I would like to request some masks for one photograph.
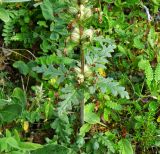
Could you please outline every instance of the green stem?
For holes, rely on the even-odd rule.
[[[84,77],[84,72],[85,60],[85,56],[83,46],[81,39],[81,37],[83,33],[83,27],[81,26],[79,26],[80,34],[80,44],[79,42],[80,47],[81,59],[81,73]],[[80,105],[80,120],[82,126],[84,123],[84,90],[82,93],[82,99]]]
[[[85,56],[83,46],[82,40],[83,30],[83,25],[80,20],[79,25],[80,39],[79,43],[80,49],[81,63],[81,73],[84,77],[84,72],[85,60]],[[85,105],[84,98],[84,90],[82,90],[82,99],[80,103],[80,117],[81,127],[84,123],[84,103]],[[81,0],[77,0],[78,5],[80,6],[81,2]],[[81,14],[80,15],[81,17]],[[83,82],[82,83],[83,85]]]
[[[84,123],[84,90],[82,93],[82,99],[80,105],[80,117],[81,125],[85,124]],[[84,70],[85,60],[83,46],[84,45],[80,44],[81,54],[81,73],[84,77]]]

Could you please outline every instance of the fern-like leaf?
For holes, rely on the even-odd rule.
[[[61,92],[62,90],[62,95],[59,97],[63,100],[57,104],[59,104],[58,111],[59,115],[61,115],[63,113],[67,112],[67,111],[72,109],[72,105],[78,105],[81,100],[81,98],[83,98],[80,91],[73,86],[71,85],[66,85],[65,88],[62,89]]]
[[[57,83],[58,81],[58,83],[63,82],[65,78],[65,73],[66,75],[68,70],[64,67],[66,66],[62,65],[59,65],[61,66],[57,69],[52,66],[54,65],[48,65],[50,66],[44,65],[40,66],[40,67],[38,66],[33,68],[33,72],[34,71],[38,73],[42,73],[43,74],[43,78],[47,80],[57,77],[58,79]]]
[[[4,43],[7,45],[9,45],[11,41],[11,37],[13,36],[14,28],[14,24],[16,23],[16,19],[18,15],[18,12],[16,11],[11,11],[13,12],[9,12],[10,20],[9,21],[4,23],[2,35],[4,38]]]
[[[118,110],[122,110],[122,106],[116,102],[108,101],[104,104],[107,104],[105,105],[111,109],[116,110],[120,111]]]
[[[129,99],[129,96],[127,91],[125,91],[125,88],[119,85],[119,83],[115,81],[111,78],[107,78],[99,77],[99,81],[98,81],[97,85],[100,89],[102,93],[107,93],[105,92],[110,93],[111,93],[115,96],[119,95],[122,97],[120,98],[125,98]]]
[[[156,83],[160,81],[160,63],[159,63],[156,68],[155,71],[154,78],[156,82]]]
[[[153,70],[149,62],[150,61],[146,61],[145,72],[147,85],[150,87],[151,83],[153,80]]]
[[[72,134],[71,123],[70,125],[69,120],[67,114],[62,114],[62,115],[57,117],[51,125],[51,129],[52,127],[58,135],[59,137],[60,135],[60,141],[61,139],[64,143],[65,142],[69,143],[70,141],[70,135]]]

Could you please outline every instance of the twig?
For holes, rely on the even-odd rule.
[[[3,52],[5,56],[8,56],[12,54],[13,53],[20,55],[25,58],[29,60],[30,60],[30,59],[23,55],[17,52],[18,51],[25,51],[29,53],[31,55],[32,55],[33,58],[36,59],[35,55],[30,51],[26,49],[7,49],[3,47],[0,47],[1,50],[2,48],[2,52]]]
[[[27,83],[26,86],[27,87],[25,88],[27,93],[29,81],[30,77],[28,75],[27,79]]]
[[[23,77],[21,76],[22,87],[25,92],[26,90],[25,89]]]
[[[152,20],[152,16],[151,16],[148,8],[143,4],[141,4],[142,6],[145,10],[147,15],[148,21],[149,22],[153,21]]]
[[[12,49],[16,51],[16,50],[27,51],[31,56],[32,54],[32,57],[36,59],[36,56],[30,51],[26,49]]]

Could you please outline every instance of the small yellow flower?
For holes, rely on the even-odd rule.
[[[57,80],[55,79],[57,78],[53,78],[49,80],[49,83],[53,86],[54,86]]]
[[[29,122],[28,121],[24,121],[23,124],[23,129],[25,132],[26,134],[29,130]]]
[[[160,116],[158,116],[157,121],[159,124],[160,122]]]
[[[106,77],[106,73],[104,69],[103,68],[99,68],[98,70],[99,74],[103,77]]]

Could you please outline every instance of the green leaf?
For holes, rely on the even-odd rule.
[[[97,124],[97,123],[102,125],[105,126],[104,124],[100,122],[100,118],[97,114],[93,112],[95,105],[96,104],[91,103],[86,105],[85,104],[84,113],[84,121],[90,124]]]
[[[122,110],[122,106],[116,102],[109,101],[105,101],[107,102],[105,103],[107,107],[111,108],[109,109],[118,110],[116,111],[120,110],[118,111]]]
[[[34,143],[26,142],[22,142],[18,141],[13,137],[6,137],[6,143],[13,148],[21,150],[29,151],[38,149],[44,147],[42,145]]]
[[[149,104],[149,111],[152,112],[154,111],[155,113],[156,111],[158,107],[158,106],[157,102],[151,101]]]
[[[47,28],[48,26],[45,21],[38,21],[37,23],[39,26]]]
[[[4,22],[8,22],[10,19],[8,11],[2,8],[0,8],[0,19],[4,21]]]
[[[100,89],[102,93],[111,93],[115,96],[119,95],[118,94],[122,97],[120,98],[124,98],[129,99],[129,95],[127,91],[125,91],[125,88],[119,85],[119,83],[115,81],[111,78],[108,77],[108,78],[99,77],[98,80],[97,85]]]
[[[53,54],[53,55],[42,56],[36,59],[36,62],[39,64],[43,65],[58,64],[62,64],[62,63],[66,65],[71,65],[71,64],[76,62],[77,61],[68,57],[60,57],[56,55]]]
[[[20,142],[19,144],[19,148],[22,150],[30,150],[28,151],[32,150],[34,150],[44,147],[42,145],[34,143],[26,142]]]
[[[118,45],[118,49],[120,52],[121,53],[125,55],[127,55],[127,49],[122,45]]]
[[[150,87],[152,80],[153,82],[154,73],[153,75],[153,70],[148,60],[145,67],[145,73],[147,81],[147,85]]]
[[[69,119],[66,113],[63,113],[63,114],[59,116],[55,119],[53,123],[51,123],[51,128],[53,128],[58,136],[59,136],[60,140],[66,143],[70,143],[70,136],[72,133],[71,124],[70,126]]]
[[[8,137],[6,140],[7,143],[12,147],[18,149],[20,149],[17,141],[12,137]]]
[[[52,32],[50,36],[50,39],[54,41],[58,40],[59,38],[59,34],[55,32]]]
[[[11,100],[0,99],[0,109],[7,105],[11,103]]]
[[[8,146],[6,140],[6,138],[0,138],[0,152],[8,150]]]
[[[156,82],[159,82],[160,80],[160,63],[158,64],[157,65],[157,66],[155,70],[155,77],[154,78]]]
[[[53,77],[57,78],[56,77],[58,78],[59,76],[59,81],[60,79],[64,79],[64,76],[67,71],[67,69],[62,65],[57,69],[52,66],[54,65],[50,65],[47,67],[46,65],[42,65],[41,67],[38,66],[33,68],[33,71],[36,71],[38,73],[43,73],[43,78],[47,80],[50,79],[55,78]],[[62,82],[64,80],[61,81]]]
[[[26,75],[29,73],[29,67],[22,61],[16,61],[13,65],[13,67],[18,69],[21,74]]]
[[[17,118],[17,117],[21,115],[22,109],[22,107],[20,105],[16,104],[10,104],[12,105],[8,105],[3,108],[0,112],[0,117],[2,117],[2,121],[5,122],[10,122]]]
[[[157,35],[154,28],[152,27],[151,27],[149,32],[148,37],[147,39],[151,47],[154,48],[156,44],[155,41],[156,43]]]
[[[44,153],[49,154],[76,154],[73,150],[61,145],[57,145],[52,144],[44,146],[44,148],[39,149],[32,152],[30,153],[33,154],[46,154]]]
[[[48,51],[49,49],[50,51],[51,47],[48,40],[46,39],[44,39],[41,45],[40,46],[40,47],[43,51],[47,53]]]
[[[19,88],[15,88],[12,94],[13,99],[14,98],[17,98],[19,101],[21,106],[22,105],[24,108],[26,106],[27,100],[25,92],[21,89]],[[15,103],[16,103],[16,102],[15,101]]]
[[[14,129],[14,137],[19,143],[20,141],[20,136],[18,130]]]
[[[79,104],[80,100],[79,96],[80,96],[77,89],[76,89],[71,85],[66,85],[65,88],[62,89],[61,92],[62,90],[62,95],[59,97],[63,100],[59,102],[58,105],[59,105],[58,108],[58,112],[60,115],[68,110],[71,110],[72,108],[72,104],[77,105],[75,104]]]
[[[141,41],[139,37],[140,36],[134,38],[134,47],[138,48],[139,49],[144,49],[144,45],[142,41]]]
[[[11,153],[9,154],[24,154],[26,153],[22,153],[22,151],[11,151]]]
[[[3,3],[7,3],[5,2],[9,3],[13,3],[17,2],[21,3],[22,2],[27,2],[32,0],[2,0]]]
[[[46,103],[44,109],[45,107],[45,118],[48,119],[49,113],[51,106],[52,105],[48,102]]]
[[[152,0],[152,2],[156,5],[160,5],[160,4],[159,0]]]
[[[104,115],[104,120],[106,121],[110,120],[109,119],[110,110],[106,108],[104,109],[104,113],[103,117]]]
[[[140,3],[140,0],[134,0],[130,1],[132,0],[127,0],[126,3],[126,5],[130,6],[134,6],[136,3]]]
[[[141,59],[138,64],[138,67],[143,70],[145,70],[146,65],[147,61],[148,60]]]
[[[6,130],[6,136],[7,138],[12,136],[11,132],[7,129]]]
[[[91,125],[87,123],[85,124],[80,128],[80,132],[79,135],[84,137],[85,136],[85,132],[86,133],[91,129]]]
[[[133,152],[134,154],[133,149],[130,142],[126,139],[121,139],[118,144],[120,149],[120,154],[133,154]]]
[[[48,0],[44,0],[42,4],[40,5],[42,12],[43,15],[46,20],[53,20],[53,8],[52,3]]]

